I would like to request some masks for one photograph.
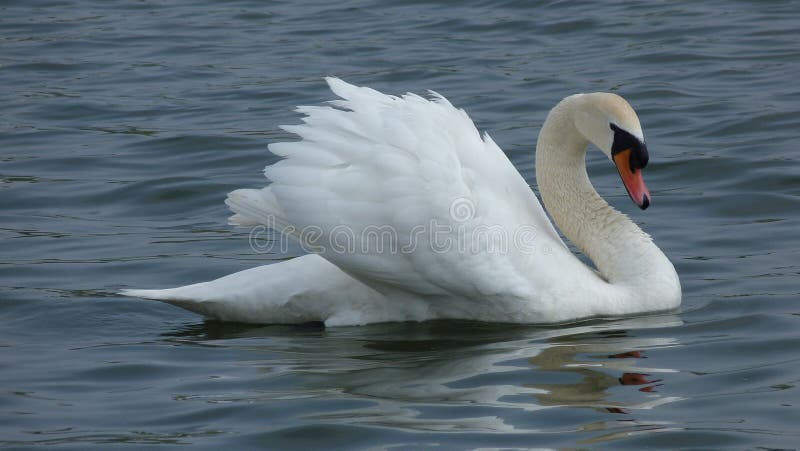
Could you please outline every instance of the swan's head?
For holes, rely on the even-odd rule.
[[[615,164],[630,197],[642,209],[646,209],[650,203],[650,195],[642,176],[642,169],[646,167],[649,157],[639,120],[632,107],[619,95],[608,93],[591,93],[577,96],[579,107],[575,115],[575,125],[579,132],[608,156]]]

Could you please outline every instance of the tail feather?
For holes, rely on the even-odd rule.
[[[371,318],[383,319],[388,306],[381,302],[383,297],[371,288],[357,281],[323,258],[313,253],[289,260],[248,269],[210,281],[170,289],[128,289],[120,291],[121,295],[162,301],[218,320],[252,323],[296,324],[311,321],[325,321],[327,325],[348,325],[369,323]]]
[[[135,297],[146,299],[159,300],[166,300],[171,299],[175,296],[168,294],[172,289],[124,289],[119,291],[119,294],[124,296]]]
[[[286,284],[283,280],[287,277],[280,264],[261,266],[231,274],[214,280],[168,289],[127,289],[119,291],[121,295],[163,301],[206,316],[220,319],[247,322],[261,311],[277,310],[291,298],[291,294],[283,293]],[[265,293],[274,293],[275,297],[265,295]],[[279,314],[277,320],[282,322]]]

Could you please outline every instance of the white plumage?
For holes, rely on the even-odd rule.
[[[527,183],[488,135],[481,136],[468,115],[434,92],[430,100],[411,94],[395,97],[328,77],[330,87],[341,99],[324,106],[300,107],[304,124],[282,127],[302,138],[298,141],[271,144],[270,151],[285,158],[264,170],[271,184],[264,189],[242,189],[230,193],[226,202],[235,213],[229,222],[241,226],[268,225],[297,239],[315,254],[236,273],[214,281],[166,290],[126,290],[124,294],[166,301],[211,317],[234,321],[276,323],[323,321],[329,325],[351,325],[375,322],[454,318],[510,322],[558,322],[596,315],[615,315],[676,307],[680,300],[680,287],[672,265],[633,222],[611,208],[591,189],[591,193],[574,192],[585,175],[584,166],[556,169],[577,174],[573,184],[568,177],[559,177],[557,189],[564,191],[552,216],[572,222],[560,225],[569,238],[595,258],[600,274],[583,265],[565,246]],[[557,123],[547,143],[540,140],[537,152],[579,153],[581,163],[587,139],[599,144],[608,137],[581,136],[575,127]],[[569,97],[551,112],[551,125],[560,120],[576,109],[584,113],[586,101],[619,102],[595,94]],[[637,238],[637,249],[613,245],[608,258],[595,254],[586,239],[615,241],[606,232]],[[618,117],[609,117],[641,135],[638,122],[624,101]],[[644,266],[649,273],[649,288],[660,292],[649,296],[637,280]],[[596,228],[590,239],[583,231],[570,236],[574,229]],[[607,281],[609,274],[626,274],[626,268],[637,273]]]

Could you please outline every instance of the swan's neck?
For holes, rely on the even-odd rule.
[[[660,303],[665,301],[656,299],[646,293],[648,289],[660,289],[661,273],[667,274],[664,291],[674,291],[677,283],[678,297],[680,288],[673,266],[647,235],[625,215],[611,207],[596,191],[590,181],[586,172],[585,157],[588,141],[576,128],[573,113],[578,106],[575,97],[564,100],[550,112],[539,135],[536,156],[536,175],[542,201],[563,234],[592,260],[607,285],[599,288],[615,290],[614,296],[621,303]],[[653,305],[619,305],[618,313],[631,313],[653,307]]]

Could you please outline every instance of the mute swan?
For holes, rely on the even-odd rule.
[[[590,141],[613,161],[632,200],[643,210],[651,203],[641,174],[649,159],[638,117],[625,99],[610,93],[577,94],[564,99],[549,112],[539,135],[536,150],[536,176],[542,200],[561,232],[594,262],[596,270],[582,263],[564,244],[527,183],[487,133],[481,136],[469,116],[434,91],[429,99],[412,94],[396,97],[327,77],[331,90],[341,98],[325,106],[299,107],[304,124],[282,127],[300,137],[300,141],[270,144],[269,149],[284,159],[264,170],[271,184],[264,189],[241,189],[229,193],[226,202],[234,213],[230,224],[253,227],[266,225],[302,243],[311,253],[290,260],[249,269],[207,282],[163,290],[123,290],[124,295],[161,300],[216,319],[256,323],[297,323],[322,320],[328,326],[411,320],[454,319],[523,323],[556,323],[596,316],[613,316],[674,309],[681,303],[680,281],[672,264],[646,233],[627,217],[607,204],[595,191],[585,171],[585,151]]]

